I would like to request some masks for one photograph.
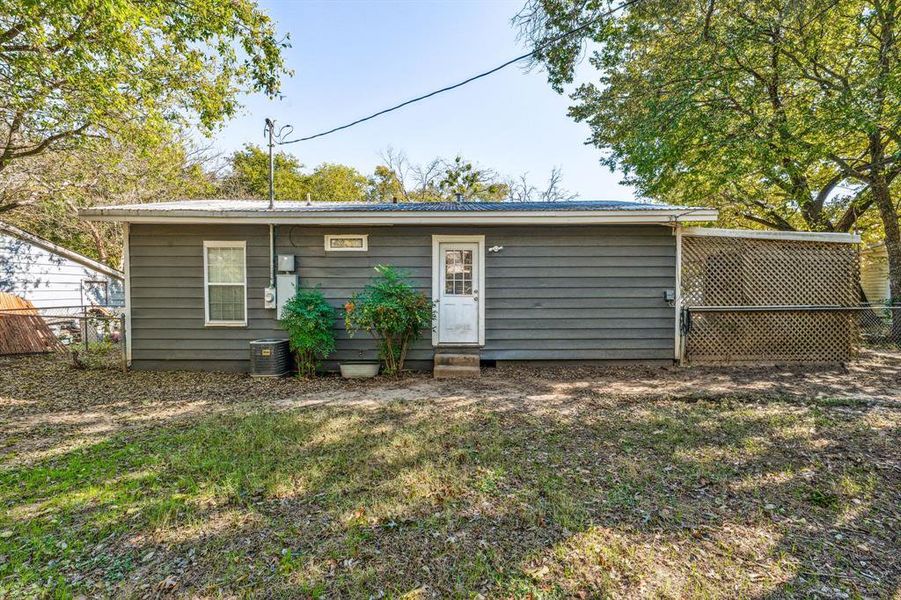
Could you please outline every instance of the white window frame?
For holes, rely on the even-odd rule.
[[[326,252],[364,252],[368,251],[368,234],[326,234],[324,237],[324,248]],[[330,244],[332,240],[337,240],[340,239],[362,239],[362,247],[358,248],[348,247],[336,248],[332,248]]]
[[[216,327],[247,327],[247,268],[246,245],[246,241],[203,241],[203,265],[205,326]],[[243,251],[243,256],[244,276],[243,281],[244,303],[244,320],[238,321],[210,320],[209,293],[209,287],[208,252],[209,248],[241,248]],[[226,284],[229,285],[238,285],[236,284]],[[211,285],[219,285],[215,283]]]

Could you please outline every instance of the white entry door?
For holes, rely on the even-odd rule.
[[[443,344],[479,344],[479,287],[480,275],[478,271],[480,262],[478,243],[460,242],[441,242],[439,246],[439,262],[438,327],[438,343]]]

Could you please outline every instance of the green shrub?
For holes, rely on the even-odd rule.
[[[334,324],[336,317],[335,311],[328,303],[319,289],[299,289],[294,297],[285,304],[281,324],[288,333],[290,347],[296,358],[299,376],[305,377],[314,375],[318,366],[335,348]]]
[[[375,268],[378,274],[362,291],[354,294],[345,306],[345,324],[350,336],[359,331],[365,331],[378,340],[380,357],[383,361],[385,373],[396,376],[403,370],[405,358],[410,347],[421,335],[424,329],[432,327],[432,302],[422,293],[417,291],[402,272],[390,266],[379,265]]]

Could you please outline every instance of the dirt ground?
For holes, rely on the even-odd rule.
[[[332,377],[256,381],[245,375],[76,370],[47,356],[0,360],[0,597],[236,597],[569,598],[573,597],[722,598],[898,598],[901,582],[901,384],[901,354],[869,353],[848,367],[486,369],[481,380],[434,380],[428,374],[354,382]]]
[[[399,380],[381,378],[365,381],[346,381],[333,375],[305,381],[291,378],[276,380],[255,380],[245,375],[220,373],[75,370],[67,363],[44,356],[0,358],[0,436],[3,440],[1,465],[11,460],[23,464],[98,442],[123,431],[158,426],[183,419],[255,406],[286,409],[312,405],[377,406],[384,401],[409,400],[425,403],[487,402],[520,409],[565,411],[583,399],[595,397],[634,401],[744,399],[848,400],[892,407],[901,407],[901,353],[866,351],[859,361],[845,366],[610,368],[580,367],[484,369],[480,380],[436,380],[426,373],[413,373]]]
[[[424,403],[489,403],[494,406],[535,411],[567,411],[584,399],[603,398],[614,400],[654,401],[658,400],[777,399],[846,401],[901,408],[901,352],[865,351],[859,360],[846,366],[690,367],[607,368],[581,367],[483,369],[483,376],[477,380],[436,380],[426,373],[413,373],[399,380],[381,378],[365,381],[345,381],[334,375],[313,379],[256,380],[241,374],[214,373],[75,370],[66,362],[44,356],[0,358],[0,466],[13,460],[20,464],[42,459],[111,437],[124,431],[151,427],[209,414],[258,407],[287,409],[313,405],[376,407],[385,401],[402,400]]]

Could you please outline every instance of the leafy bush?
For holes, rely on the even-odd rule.
[[[417,291],[402,272],[390,266],[380,265],[376,267],[378,275],[360,292],[354,294],[345,306],[345,321],[348,332],[352,335],[359,331],[366,331],[379,341],[379,353],[387,374],[396,375],[402,371],[407,353],[413,342],[420,338],[423,330],[432,326],[432,302],[422,293]]]
[[[285,304],[281,323],[289,335],[289,344],[296,357],[299,375],[305,377],[314,375],[317,367],[335,348],[334,324],[336,317],[335,311],[328,303],[319,289],[299,289],[294,297]]]

